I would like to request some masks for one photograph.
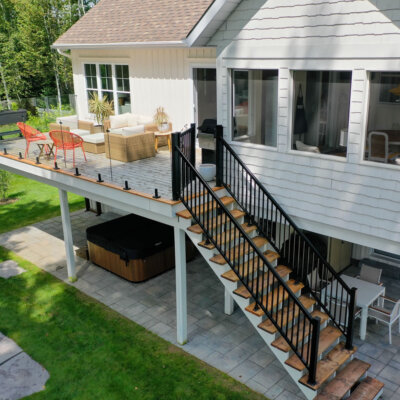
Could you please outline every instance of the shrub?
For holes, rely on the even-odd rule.
[[[6,200],[8,196],[8,192],[10,187],[11,179],[11,175],[8,171],[2,170],[0,170],[0,200]]]

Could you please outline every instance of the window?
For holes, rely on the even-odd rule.
[[[370,75],[370,93],[368,119],[365,149],[365,157],[367,160],[392,164],[400,165],[400,72],[372,72]]]
[[[293,75],[295,92],[293,113],[292,148],[296,150],[346,157],[347,153],[347,143],[349,119],[351,85],[352,73],[348,71],[294,71]]]
[[[277,112],[278,90],[278,70],[233,70],[232,75],[232,81],[233,85],[232,92],[233,96],[232,103],[233,116],[232,114],[233,140],[238,141],[273,146],[277,146]]]
[[[91,99],[94,93],[96,93],[101,97],[106,97],[108,101],[113,101],[116,114],[131,112],[131,100],[129,78],[129,67],[125,65],[99,64],[85,64],[84,66],[86,82],[87,100]]]

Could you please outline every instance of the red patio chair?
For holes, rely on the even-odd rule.
[[[32,142],[42,140],[47,140],[47,138],[43,133],[36,129],[28,125],[23,122],[18,122],[17,125],[25,139],[26,139],[26,146],[25,157],[26,159],[28,154],[30,143]]]
[[[57,159],[57,150],[59,149],[64,151],[64,157],[66,160],[66,150],[73,150],[73,167],[75,167],[75,148],[81,147],[85,160],[87,161],[85,153],[83,146],[83,140],[80,136],[70,132],[64,131],[57,131],[53,130],[49,134],[54,143],[56,148],[55,153],[55,162]]]

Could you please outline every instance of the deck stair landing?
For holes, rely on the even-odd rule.
[[[304,307],[315,317],[320,318],[320,328],[316,382],[310,385],[305,366],[273,323],[255,302],[252,295],[242,283],[239,277],[205,234],[199,224],[192,218],[192,214],[186,209],[177,213],[181,225],[220,280],[274,354],[301,390],[307,399],[328,400],[337,400],[346,398],[361,400],[378,399],[383,392],[383,383],[367,376],[370,365],[353,357],[357,349],[346,350],[341,331],[331,323],[329,316],[316,306],[316,301],[307,294],[304,285],[291,277],[292,270],[279,262],[280,256],[265,238],[257,231],[256,227],[250,224],[246,214],[224,190],[214,191],[222,202],[248,235],[254,244],[274,267],[277,274],[282,278]],[[235,262],[242,277],[253,283],[253,288],[258,286],[261,293],[265,292],[267,281],[272,285],[261,300],[267,309],[275,310],[277,324],[288,329],[287,333],[294,343],[308,343],[310,335],[309,325],[302,324],[304,320],[299,322],[299,306],[287,306],[287,292],[283,291],[281,286],[274,287],[276,280],[271,271],[259,270],[257,259],[252,260],[244,243],[234,242],[227,256]],[[207,217],[209,226],[213,229],[213,237],[224,243],[232,242],[237,239],[234,230],[225,232],[223,228],[226,215],[217,215],[215,203],[199,204],[195,212]],[[256,280],[260,276],[266,278]]]

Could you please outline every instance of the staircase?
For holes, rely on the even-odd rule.
[[[332,400],[345,398],[366,400],[379,398],[383,390],[383,383],[366,376],[370,365],[354,357],[356,350],[352,343],[355,291],[345,286],[341,279],[245,166],[222,137],[220,127],[217,142],[217,188],[210,188],[194,168],[193,142],[187,138],[193,137],[193,125],[190,131],[173,135],[173,194],[186,208],[176,213],[180,224],[226,289],[294,381],[307,399]],[[329,284],[333,281],[337,282],[335,286],[329,290]]]

